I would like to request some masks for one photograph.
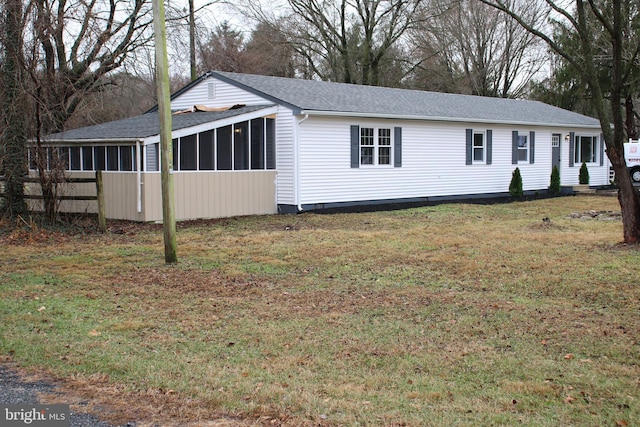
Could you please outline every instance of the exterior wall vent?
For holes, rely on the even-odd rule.
[[[208,99],[214,99],[215,97],[215,87],[213,82],[209,82],[208,85]]]

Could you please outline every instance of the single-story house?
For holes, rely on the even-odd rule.
[[[520,168],[525,192],[547,192],[553,165],[559,168],[562,186],[577,185],[581,163],[587,163],[592,185],[608,184],[609,166],[598,120],[536,101],[484,97],[222,72],[209,72],[172,95],[173,172],[177,220],[241,215],[298,212],[351,205],[433,201],[450,198],[506,196],[514,169]],[[162,218],[159,163],[159,120],[156,107],[141,116],[49,135],[45,143],[63,158],[70,175],[82,177],[103,169],[107,218],[159,222]],[[74,201],[62,206],[63,210],[95,211],[90,201]],[[73,194],[90,191],[77,184]]]

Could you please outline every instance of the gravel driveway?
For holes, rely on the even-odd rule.
[[[56,393],[56,385],[45,381],[29,381],[21,378],[14,369],[9,366],[0,364],[0,404],[14,405],[21,404],[46,404],[49,402],[39,402],[38,393]],[[79,413],[71,412],[70,417],[70,427],[114,427],[93,415],[86,413]],[[123,425],[129,427],[136,427],[136,422],[131,422]]]

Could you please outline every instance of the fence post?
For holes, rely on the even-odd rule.
[[[106,232],[106,225],[105,206],[103,185],[102,176],[102,170],[96,170],[96,192],[98,208],[98,227],[101,232]]]

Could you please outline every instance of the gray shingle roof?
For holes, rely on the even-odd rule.
[[[46,141],[64,141],[101,140],[118,141],[134,139],[141,139],[159,134],[160,129],[159,116],[157,112],[153,112],[129,118],[71,130],[47,136]],[[271,105],[253,105],[224,111],[212,112],[200,112],[172,115],[172,127],[173,131],[235,116],[260,110],[268,107]]]
[[[360,115],[419,118],[433,120],[465,121],[495,123],[534,124],[546,125],[599,127],[599,120],[536,101],[497,98],[358,85],[224,72],[211,72],[202,77],[212,76],[260,95],[274,102],[287,105],[295,110],[308,111],[354,113]]]

